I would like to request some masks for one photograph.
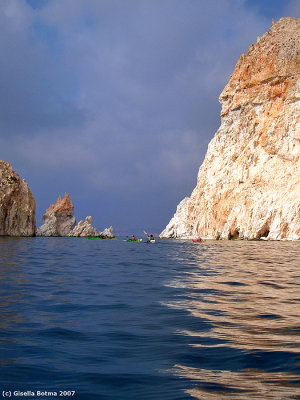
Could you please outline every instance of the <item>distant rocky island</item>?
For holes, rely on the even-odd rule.
[[[99,237],[105,239],[110,239],[115,237],[113,233],[113,227],[107,228],[102,232],[95,228],[91,225],[92,217],[88,215],[84,221],[80,221],[76,226],[76,221],[74,215],[74,207],[70,197],[66,192],[62,199],[60,195],[55,204],[51,204],[43,216],[43,225],[37,228],[36,225],[35,211],[36,207],[34,198],[24,178],[22,181],[18,175],[12,168],[8,162],[0,160],[0,236],[44,236],[48,237],[53,236],[88,237]]]
[[[221,94],[219,100],[222,104],[221,125],[209,145],[205,159],[199,170],[196,187],[190,196],[181,201],[174,216],[160,236],[164,238],[192,238],[199,235],[209,239],[251,239],[300,240],[300,66],[300,20],[289,17],[281,19],[271,27],[269,31],[250,46],[246,54],[242,54],[228,83]]]

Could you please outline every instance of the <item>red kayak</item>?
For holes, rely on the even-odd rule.
[[[197,243],[202,243],[206,241],[204,240],[192,239],[192,242]]]

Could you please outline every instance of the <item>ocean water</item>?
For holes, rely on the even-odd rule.
[[[0,397],[23,398],[36,399],[57,397],[71,399],[137,400],[232,399],[300,399],[300,243],[278,242],[217,241],[198,244],[182,241],[163,240],[155,244],[92,240],[80,238],[2,238],[0,243]]]

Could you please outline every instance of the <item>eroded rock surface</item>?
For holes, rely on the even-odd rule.
[[[113,227],[107,228],[102,232],[101,232],[91,224],[92,218],[91,216],[87,216],[85,220],[86,221],[80,221],[76,226],[69,234],[69,236],[78,237],[93,237],[110,238],[114,238],[113,231]]]
[[[8,162],[0,160],[0,235],[17,236],[34,236],[36,228],[35,215],[35,202],[32,194],[24,178],[22,181],[19,176],[12,168]]]
[[[37,228],[37,236],[68,236],[74,227],[76,222],[74,215],[74,207],[71,199],[69,195],[65,193],[64,197],[59,196],[55,204],[51,204],[43,216],[43,225]]]
[[[196,187],[189,198],[185,199],[160,237],[188,238],[200,235],[207,238],[284,239],[300,239],[300,57],[300,20],[288,17],[280,20],[271,27],[269,31],[250,46],[246,54],[242,54],[228,83],[221,94],[219,99],[222,105],[221,125],[209,145],[205,159],[199,170]]]
[[[103,232],[101,232],[101,236],[104,238],[110,239],[115,238],[115,235],[113,233],[113,228],[111,225],[109,228],[105,228]]]
[[[85,219],[85,221],[81,220],[74,228],[69,234],[69,236],[80,237],[89,237],[87,236],[94,237],[99,237],[101,232],[96,228],[95,228],[91,225],[92,217],[88,215]]]

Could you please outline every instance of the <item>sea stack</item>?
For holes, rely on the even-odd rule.
[[[96,228],[92,226],[91,221],[92,223],[92,217],[88,215],[85,219],[85,221],[81,220],[74,228],[69,234],[68,236],[73,237],[98,237],[102,238],[111,239],[115,237],[113,233],[113,230],[112,225],[110,228],[106,228],[103,232],[101,232]]]
[[[68,236],[71,231],[75,226],[76,222],[74,215],[74,207],[71,199],[68,193],[65,193],[64,197],[59,196],[55,204],[51,204],[43,216],[43,225],[37,228],[37,236]]]
[[[0,236],[34,236],[36,228],[35,215],[35,200],[24,178],[22,181],[19,176],[12,168],[8,162],[0,160]]]
[[[43,216],[43,225],[37,228],[36,235],[50,237],[50,236],[63,237],[89,237],[114,238],[112,227],[108,228],[101,232],[96,228],[91,225],[92,217],[88,215],[84,221],[80,221],[76,226],[76,220],[74,216],[74,207],[71,198],[67,192],[62,199],[60,195],[55,203],[50,205]]]
[[[93,227],[91,224],[92,218],[91,216],[86,216],[85,221],[81,220],[79,222],[69,234],[69,236],[78,237],[99,237],[101,233],[98,229]]]
[[[221,94],[219,100],[222,104],[221,125],[209,145],[204,161],[199,170],[196,187],[189,198],[185,198],[179,205],[174,216],[160,236],[166,238],[191,238],[199,235],[211,239],[229,239],[233,238],[250,239],[295,240],[300,238],[300,53],[300,19],[288,18],[281,19],[271,27],[269,31],[250,46],[246,54],[242,54],[228,83]]]

